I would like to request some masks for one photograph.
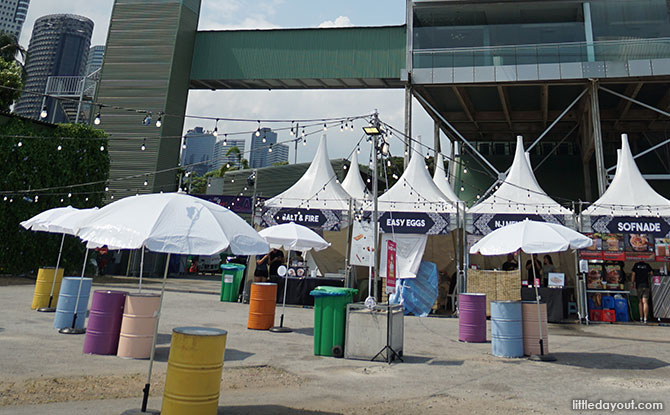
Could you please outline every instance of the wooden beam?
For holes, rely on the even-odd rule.
[[[617,128],[620,122],[627,114],[633,103],[629,100],[621,99],[617,107],[618,116],[614,126],[615,130]],[[628,85],[624,93],[627,96],[633,99],[635,99],[639,93],[644,84],[643,82]]]
[[[541,108],[543,120],[543,127],[546,128],[548,120],[548,110],[549,90],[549,86],[546,84],[541,86]]]
[[[506,93],[504,86],[498,84],[497,88],[502,109],[507,123],[510,129],[512,129],[512,123],[510,115],[510,108],[509,99]]]
[[[475,113],[474,108],[465,88],[452,86],[452,90],[456,96],[460,104],[469,120],[474,124],[477,129],[479,129],[479,126],[475,118]]]

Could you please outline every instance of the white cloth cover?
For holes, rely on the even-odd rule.
[[[442,154],[438,154],[437,159],[435,165],[435,169],[433,177],[433,181],[441,192],[450,200],[456,202],[461,201],[455,193],[449,181],[448,180],[447,173],[444,167],[444,162]]]
[[[384,233],[381,238],[380,267],[380,276],[386,278],[387,256],[387,241],[392,240],[397,243],[396,258],[396,278],[416,278],[426,246],[428,236],[419,234],[393,234]]]
[[[268,253],[269,245],[257,232],[235,213],[219,205],[188,195],[175,193],[151,194],[127,197],[112,203],[99,210],[80,230],[77,236],[91,245],[106,245],[114,249],[138,249],[144,246],[148,249],[155,252],[192,255],[213,255],[229,248],[232,253],[238,255],[255,255]]]
[[[470,254],[495,255],[503,255],[521,250],[526,253],[533,254],[560,252],[570,249],[581,249],[591,246],[593,242],[590,238],[564,226],[546,222],[526,220],[497,229],[485,236],[470,248]]]
[[[46,210],[31,218],[20,223],[21,226],[28,230],[49,232],[48,225],[60,216],[79,210],[71,206],[59,207]]]
[[[415,152],[403,174],[391,188],[378,198],[378,210],[382,212],[396,211],[397,212],[428,212],[455,213],[456,211],[453,201],[440,190],[431,177],[426,167],[424,158],[420,156],[418,152]]]
[[[319,251],[327,248],[331,245],[315,232],[307,227],[291,222],[277,225],[266,228],[259,231],[259,235],[265,239],[269,243],[272,248],[283,248],[287,250],[298,251],[308,251],[312,249]]]
[[[566,215],[571,214],[570,210],[563,207],[547,195],[539,185],[534,175],[528,159],[524,151],[523,138],[518,136],[515,157],[509,172],[505,180],[493,194],[468,210],[468,213],[486,213],[543,214]]]
[[[350,196],[337,181],[336,175],[331,165],[327,151],[326,136],[325,133],[321,139],[318,149],[310,166],[303,176],[292,186],[284,192],[265,202],[265,207],[298,208],[341,210],[349,210]]]
[[[342,183],[342,186],[347,193],[353,198],[359,200],[363,200],[369,198],[369,192],[361,176],[358,161],[358,153],[354,150],[351,160],[350,166],[346,176]]]
[[[670,216],[670,201],[659,194],[651,187],[643,177],[638,168],[631,152],[626,134],[622,134],[622,147],[618,155],[617,169],[611,184],[603,195],[589,207],[583,211],[584,215],[604,216],[608,215],[619,216],[631,216],[636,214],[640,216],[659,216],[666,217]]]

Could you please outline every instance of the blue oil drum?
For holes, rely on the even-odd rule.
[[[523,342],[522,306],[520,301],[499,301],[495,302],[491,302],[491,326],[492,354],[501,357],[521,357],[524,355]]]
[[[53,328],[60,329],[68,327],[73,327],[73,322],[75,306],[77,307],[77,317],[73,328],[84,328],[92,282],[92,278],[69,277],[65,277],[62,282],[55,315]],[[80,282],[81,284],[81,291],[78,297]]]

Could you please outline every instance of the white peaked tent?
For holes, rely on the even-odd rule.
[[[368,199],[370,195],[366,186],[361,176],[359,168],[357,152],[354,152],[352,157],[350,166],[347,174],[341,185],[347,193],[353,198],[357,200],[364,200]]]
[[[448,180],[444,166],[444,162],[442,154],[438,154],[435,164],[435,169],[433,179],[434,182],[440,191],[451,201],[458,202],[459,200],[458,196],[455,193]]]
[[[335,210],[345,211],[349,209],[349,201],[351,197],[338,182],[327,152],[326,135],[324,134],[321,139],[318,149],[310,166],[303,176],[292,186],[284,192],[264,202],[266,207],[284,208],[301,208]]]
[[[454,200],[451,199],[440,190],[431,177],[423,158],[417,153],[411,158],[409,163],[402,175],[394,185],[382,195],[378,198],[378,208],[380,212],[425,212],[456,213],[456,208],[454,204]]]
[[[563,207],[547,195],[539,185],[534,175],[528,158],[524,151],[523,138],[518,136],[514,160],[506,179],[492,195],[471,208],[468,212],[472,214],[529,214],[570,215],[571,211]]]
[[[619,153],[616,173],[606,192],[595,202],[583,212],[584,215],[603,216],[657,216],[666,217],[670,216],[670,201],[659,194],[646,182],[639,170],[633,158],[626,134],[622,134],[622,147]]]

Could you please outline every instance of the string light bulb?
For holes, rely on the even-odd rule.
[[[270,154],[273,150],[271,145],[268,150],[269,153],[270,151]]]
[[[101,114],[102,113],[98,112],[95,117],[94,120],[94,125],[100,125],[101,123]]]
[[[255,134],[257,137],[260,136],[261,124],[260,119],[258,122],[258,126]]]
[[[62,145],[59,144],[57,147],[57,150],[60,151],[62,150]]]
[[[18,148],[19,147],[22,147],[23,144],[21,140],[17,143]]]
[[[146,149],[146,139],[144,139],[142,144],[141,147],[141,151],[145,151]]]
[[[148,178],[145,178],[144,182],[143,183],[144,186],[147,186],[148,184]]]
[[[216,120],[215,127],[212,134],[214,137],[218,137],[218,125],[219,119],[217,118]]]
[[[328,127],[327,129],[327,125],[324,121],[323,130],[324,132],[327,131]]]
[[[47,108],[46,106],[43,106],[41,111],[40,113],[40,117],[41,119],[45,119],[48,115]]]
[[[105,146],[103,145],[100,146],[100,151],[104,151],[105,150]]]

